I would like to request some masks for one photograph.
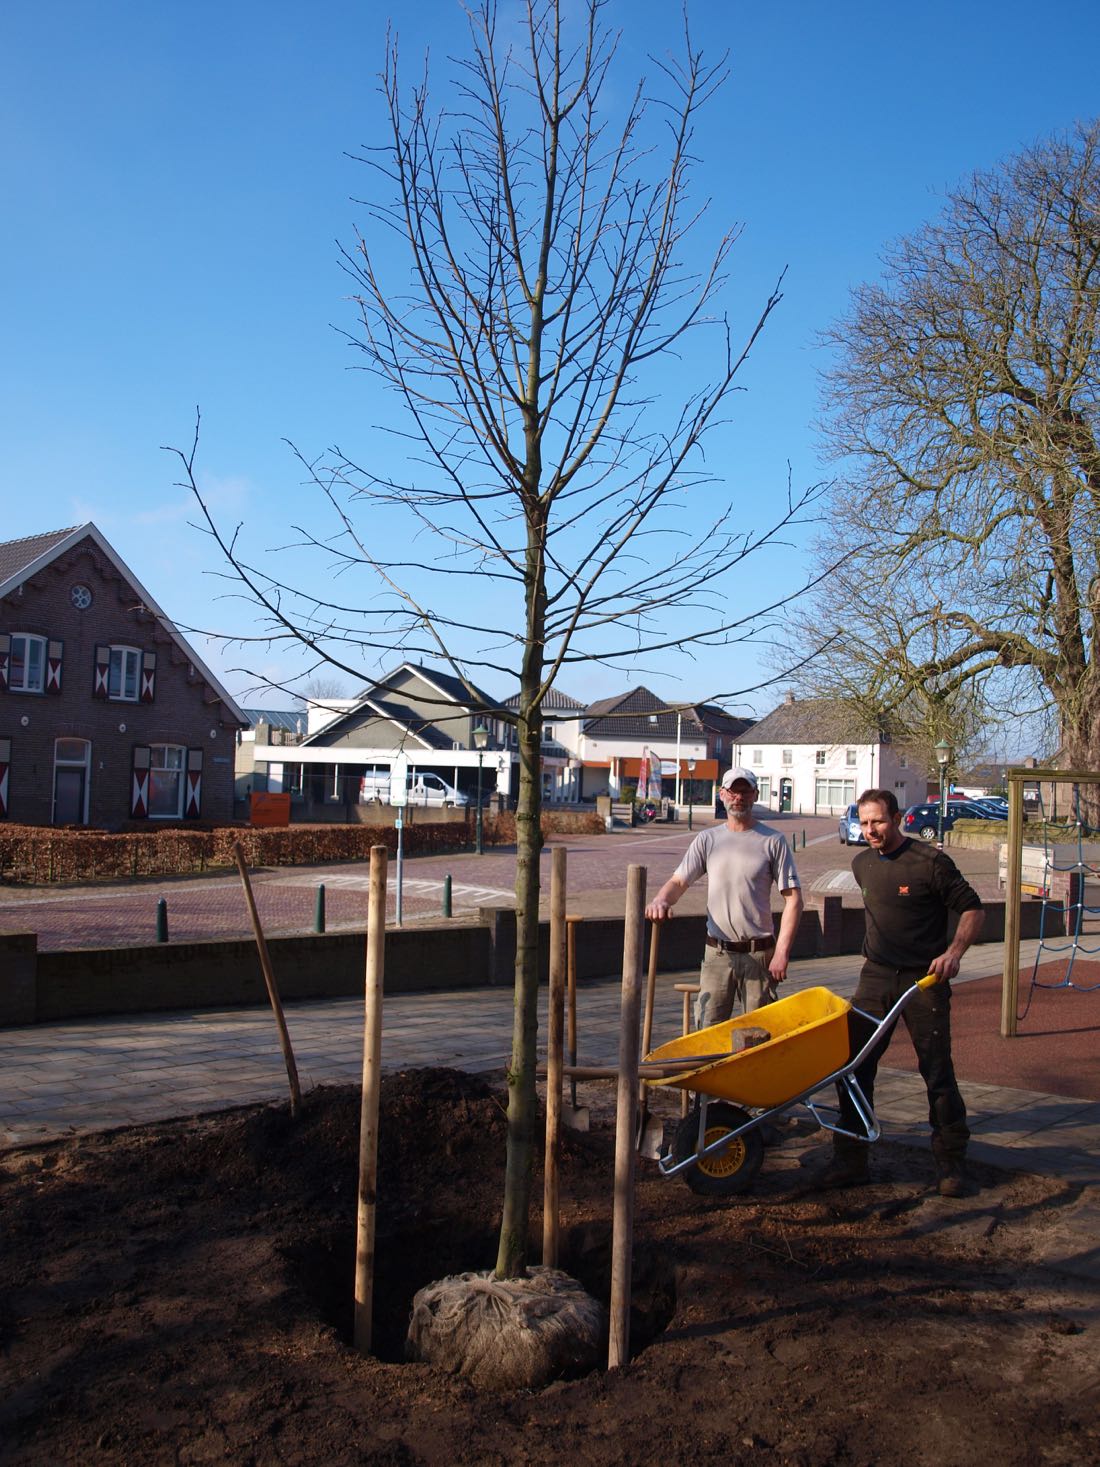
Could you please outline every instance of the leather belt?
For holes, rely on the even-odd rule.
[[[716,939],[708,934],[705,939],[706,945],[725,953],[747,953],[767,950],[775,946],[775,938],[757,938],[745,940],[731,941]]]

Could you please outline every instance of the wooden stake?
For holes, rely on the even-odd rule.
[[[569,1064],[575,1064],[577,1053],[576,976],[576,926],[583,920],[582,916],[569,914],[566,919],[567,925],[567,1013],[566,1056]],[[574,1078],[571,1082],[571,1105],[575,1111],[577,1107],[576,1083]]]
[[[631,1297],[631,1264],[633,1233],[633,1197],[636,1147],[635,1130],[639,1078],[638,1061],[639,1018],[642,977],[646,867],[638,865],[628,866],[624,935],[624,947],[616,1121],[609,1348],[608,1367],[614,1370],[627,1362],[629,1354],[629,1316]]]
[[[301,1096],[299,1080],[289,1034],[275,980],[268,949],[251,886],[243,850],[239,842],[234,842],[234,853],[249,910],[260,962],[270,1002],[275,1018],[282,1052],[288,1076],[290,1095],[290,1113],[292,1118],[297,1119],[301,1109]]]
[[[685,1036],[692,1031],[691,997],[699,992],[700,984],[696,982],[678,982],[674,984],[675,990],[682,993],[683,997],[682,1020],[682,1035]],[[681,1096],[681,1117],[685,1119],[689,1112],[690,1098],[686,1090]]]
[[[659,947],[660,924],[652,921],[650,948],[643,1020],[643,1034],[641,1048],[641,1058],[650,1053],[652,1038],[652,1028]],[[643,1080],[639,1088],[638,1147],[642,1155],[655,1156],[659,1154],[660,1137],[649,1136],[648,1089]],[[656,1123],[659,1132],[661,1127]]]
[[[552,851],[550,911],[549,996],[543,1222],[543,1266],[557,1268],[559,1236],[559,1190],[565,985],[566,981],[566,870],[567,852],[565,846],[555,846]]]
[[[360,1133],[353,1339],[356,1350],[363,1354],[371,1352],[376,1211],[379,1095],[381,1080],[381,1056],[387,868],[387,849],[383,846],[371,847],[366,948],[365,998]]]

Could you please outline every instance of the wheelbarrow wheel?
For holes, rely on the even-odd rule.
[[[760,1169],[765,1151],[759,1128],[753,1128],[736,1139],[724,1150],[704,1157],[681,1174],[689,1188],[699,1195],[714,1197],[735,1195],[748,1190]],[[747,1112],[726,1102],[714,1102],[708,1106],[704,1145],[711,1145],[724,1134],[743,1125],[753,1117]],[[699,1127],[698,1113],[693,1113],[680,1122],[674,1141],[674,1157],[678,1162],[695,1154],[698,1145]]]

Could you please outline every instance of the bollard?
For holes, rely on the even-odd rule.
[[[325,887],[323,883],[318,885],[316,893],[314,923],[314,932],[323,934],[326,930],[326,902]]]
[[[443,886],[442,909],[442,914],[444,918],[450,918],[452,915],[452,876],[448,873],[444,878]]]
[[[156,911],[156,943],[168,943],[168,923],[166,899],[162,898],[158,900]]]
[[[801,841],[802,849],[806,849],[806,832],[803,828],[802,835],[802,839]]]

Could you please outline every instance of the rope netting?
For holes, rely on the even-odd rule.
[[[1042,833],[1044,885],[1038,947],[1031,975],[1028,997],[1021,1018],[1027,1015],[1035,989],[1075,989],[1084,993],[1100,988],[1100,982],[1086,983],[1075,979],[1075,965],[1079,959],[1100,956],[1100,921],[1100,906],[1088,904],[1087,885],[1100,877],[1100,833],[1088,825],[1082,803],[1080,782],[1072,783],[1072,820],[1047,819],[1041,785],[1037,792],[1037,814]],[[1040,979],[1039,968],[1064,955],[1065,965],[1062,975],[1054,982]],[[1093,849],[1086,854],[1086,844]]]

